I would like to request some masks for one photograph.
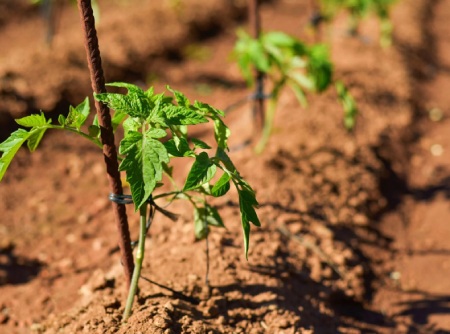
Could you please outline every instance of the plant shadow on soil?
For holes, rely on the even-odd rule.
[[[9,245],[2,248],[0,248],[0,285],[7,284],[15,285],[22,284],[26,283],[32,280],[38,275],[42,268],[44,264],[37,260],[27,259],[23,257],[18,256],[14,254],[14,245]]]
[[[313,280],[307,267],[298,268],[292,261],[296,256],[288,246],[291,238],[282,235],[278,229],[263,227],[257,232],[269,234],[278,233],[282,239],[280,250],[270,258],[271,265],[258,265],[248,266],[250,271],[264,277],[276,279],[279,283],[277,287],[271,287],[264,284],[247,284],[243,281],[236,284],[216,287],[223,296],[231,292],[238,292],[254,297],[264,293],[276,296],[274,300],[268,303],[275,303],[278,309],[293,313],[300,319],[298,325],[303,328],[314,328],[320,332],[321,323],[325,332],[332,323],[337,332],[340,326],[367,332],[369,326],[374,325],[388,329],[395,328],[395,323],[381,312],[373,311],[368,306],[372,300],[374,293],[374,282],[378,279],[363,248],[368,246],[377,248],[390,249],[393,240],[371,224],[357,226],[340,222],[336,224],[330,223],[325,210],[333,205],[331,200],[324,199],[321,203],[316,202],[305,211],[297,208],[293,202],[287,204],[279,201],[275,195],[273,200],[260,202],[260,209],[269,208],[278,215],[289,214],[289,220],[285,222],[287,228],[291,223],[302,222],[306,227],[311,219],[318,222],[332,233],[334,242],[340,243],[353,251],[355,258],[345,264],[348,268],[363,263],[364,272],[362,276],[364,294],[359,298],[353,298],[346,295],[345,291],[335,285],[331,286],[326,283]],[[362,165],[364,161],[355,161],[355,157],[348,158],[337,150],[326,148],[321,148],[317,150],[301,156],[294,156],[285,151],[278,152],[268,165],[282,176],[285,170],[290,173],[290,177],[294,179],[303,173],[301,164],[306,163],[311,169],[310,173],[314,175],[321,174],[321,170],[331,166],[339,159],[349,165],[357,164]],[[263,308],[268,302],[239,301],[231,301],[228,309],[243,307],[254,310]],[[341,316],[340,323],[334,316],[329,316],[318,307],[317,299],[332,307],[333,311]],[[333,157],[329,161],[319,166],[315,166],[309,162],[313,157],[321,154],[327,154]],[[332,180],[325,178],[324,182],[337,194],[339,185]],[[226,206],[238,208],[239,203],[231,201],[227,201]],[[338,280],[342,278],[338,272],[334,272],[331,280]],[[333,263],[328,263],[323,259],[322,265],[332,267]],[[366,207],[360,209],[366,212],[372,210]],[[380,210],[371,215],[386,213]],[[366,165],[365,169],[370,170],[372,166]],[[306,312],[313,316],[304,316]],[[293,195],[291,201],[296,201]],[[321,191],[318,187],[317,192]]]
[[[413,293],[422,295],[422,299],[418,301],[412,302],[399,303],[399,305],[406,305],[409,307],[407,309],[399,313],[399,315],[407,315],[412,316],[415,323],[424,325],[429,323],[428,319],[430,315],[441,314],[450,314],[450,307],[447,305],[450,301],[450,295],[444,296],[440,295],[436,296],[426,293],[419,291],[410,291]]]
[[[388,202],[386,208],[380,212],[376,218],[378,222],[389,212],[400,211],[401,218],[405,231],[411,223],[408,210],[412,210],[410,206],[421,203],[430,203],[438,197],[450,199],[450,176],[448,170],[438,166],[434,171],[434,182],[428,182],[422,187],[412,185],[417,174],[410,165],[411,157],[423,137],[427,132],[428,113],[430,97],[424,88],[431,84],[439,72],[449,74],[450,68],[439,61],[438,43],[437,36],[433,29],[434,20],[436,15],[435,10],[440,1],[429,1],[421,12],[419,18],[422,36],[420,45],[411,45],[404,41],[396,40],[396,44],[403,58],[412,79],[409,83],[412,92],[410,104],[413,112],[411,126],[403,130],[399,137],[398,143],[388,138],[382,138],[382,144],[375,149],[375,153],[384,166],[385,174],[380,180],[380,188],[381,192]],[[419,290],[414,289],[401,291],[407,297],[402,299],[407,301],[396,302],[396,306],[401,306],[402,311],[398,312],[395,316],[406,316],[412,318],[412,323],[408,328],[407,333],[413,333],[422,332],[419,327],[430,325],[430,316],[450,314],[450,294],[435,294]],[[407,245],[404,251],[405,256],[450,255],[450,249],[414,250]],[[403,162],[403,167],[400,171],[393,169],[392,161]],[[434,330],[433,333],[450,333],[450,331],[434,329],[433,324],[428,330]],[[400,250],[392,250],[394,254]]]

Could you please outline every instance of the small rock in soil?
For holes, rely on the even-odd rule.
[[[8,322],[10,318],[8,314],[3,312],[1,312],[0,315],[0,324],[4,324]]]
[[[217,307],[213,305],[211,306],[207,306],[205,310],[203,311],[203,315],[206,317],[216,317],[219,313],[219,311]]]
[[[164,329],[168,328],[170,325],[170,319],[167,319],[159,315],[156,315],[153,320],[153,325],[156,327]]]
[[[174,312],[175,308],[173,304],[169,301],[164,305],[164,309],[171,313]]]

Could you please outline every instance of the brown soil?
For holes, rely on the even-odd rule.
[[[449,229],[450,123],[450,27],[450,5],[449,1],[401,0],[394,10],[394,46],[384,50],[377,44],[378,30],[376,20],[368,20],[361,28],[361,37],[349,38],[344,16],[324,30],[324,38],[331,44],[337,77],[345,82],[358,102],[360,112],[355,133],[347,133],[342,126],[342,112],[333,90],[309,98],[309,107],[304,111],[289,92],[282,95],[277,112],[274,133],[263,155],[254,155],[250,147],[240,145],[252,137],[252,121],[249,103],[229,111],[225,120],[232,130],[232,159],[257,192],[262,228],[252,228],[249,261],[245,261],[235,193],[213,203],[220,209],[228,229],[214,229],[209,238],[211,297],[205,284],[205,242],[195,242],[191,212],[180,202],[169,207],[183,217],[174,223],[158,215],[149,236],[138,301],[127,325],[119,325],[126,294],[101,152],[70,134],[50,133],[34,154],[21,149],[0,186],[0,333],[445,333],[450,332],[450,284]],[[246,25],[244,1],[161,1],[159,2],[100,2],[99,38],[107,81],[128,81],[144,86],[152,84],[161,91],[166,83],[194,98],[224,109],[248,95],[236,65],[228,61],[238,25]],[[76,7],[60,6],[52,47],[45,44],[45,28],[38,9],[18,0],[14,5],[0,2],[0,136],[2,141],[15,127],[13,119],[42,109],[51,117],[67,111],[69,104],[75,105],[91,93]],[[310,41],[315,37],[306,29],[311,10],[304,1],[280,0],[264,3],[262,14],[264,30],[279,29]],[[128,209],[133,238],[137,236],[137,216]],[[208,142],[212,134],[200,127],[195,134]],[[186,173],[189,166],[179,165],[179,173]]]

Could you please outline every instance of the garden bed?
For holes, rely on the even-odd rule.
[[[249,102],[228,112],[225,120],[232,130],[230,156],[257,192],[261,228],[252,228],[248,262],[244,256],[238,207],[232,196],[216,200],[228,229],[214,229],[209,238],[211,297],[205,284],[206,260],[204,241],[196,242],[190,210],[179,202],[169,208],[183,217],[175,223],[159,215],[150,230],[138,301],[126,326],[119,325],[126,293],[101,153],[88,143],[74,143],[78,138],[66,133],[53,133],[45,139],[37,152],[20,151],[0,186],[2,221],[0,228],[0,331],[7,333],[271,333],[377,333],[428,332],[449,329],[441,318],[416,318],[413,306],[399,305],[409,300],[411,287],[397,275],[408,257],[398,258],[404,234],[417,233],[398,222],[417,205],[433,205],[433,197],[442,201],[438,220],[448,218],[448,195],[445,180],[449,170],[443,155],[427,164],[433,170],[417,184],[413,162],[422,167],[429,159],[429,143],[449,143],[441,121],[440,137],[423,142],[436,124],[425,119],[432,104],[448,112],[450,101],[444,96],[432,96],[433,77],[444,67],[445,61],[425,56],[429,41],[436,47],[445,37],[423,15],[437,16],[437,4],[414,0],[403,0],[394,11],[394,46],[385,50],[379,46],[376,20],[363,24],[360,39],[347,36],[345,17],[336,20],[325,35],[336,66],[336,76],[345,82],[358,103],[360,111],[354,133],[347,132],[342,123],[342,110],[333,91],[309,98],[308,109],[301,108],[293,95],[286,93],[280,98],[273,136],[263,154],[255,155],[250,147],[243,145],[251,136],[252,121]],[[99,37],[107,81],[126,81],[143,86],[154,84],[160,91],[166,83],[191,97],[224,109],[248,95],[236,65],[229,61],[237,26],[245,25],[243,1],[191,1],[175,2],[166,1],[157,5],[143,4],[138,9],[133,1],[109,5],[100,1]],[[44,43],[45,30],[37,11],[22,5],[7,18],[0,16],[0,45],[8,45],[0,66],[0,117],[1,137],[15,129],[12,119],[42,109],[54,117],[91,94],[76,7],[63,7],[51,49]],[[312,9],[301,2],[282,0],[263,4],[262,15],[264,30],[279,29],[310,41],[314,38],[306,28]],[[418,303],[434,292],[439,307],[445,306],[444,286],[440,291],[427,291],[443,279],[433,274],[428,285],[414,296]],[[444,195],[430,196],[426,203],[418,196],[408,197],[413,189],[430,190],[434,184]],[[138,218],[128,209],[133,239],[137,237]],[[214,135],[199,128],[196,134],[206,142]],[[429,232],[431,244],[443,231]],[[417,274],[411,270],[421,260],[406,267],[411,277]],[[440,82],[450,87],[445,75]],[[443,242],[438,250],[446,252]]]

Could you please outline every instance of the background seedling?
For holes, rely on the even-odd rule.
[[[271,134],[276,107],[281,92],[287,87],[291,88],[302,106],[307,106],[306,92],[321,92],[328,88],[332,82],[333,66],[330,60],[328,49],[325,45],[319,44],[309,46],[293,37],[282,32],[275,31],[261,34],[259,38],[253,38],[244,31],[239,29],[238,38],[234,50],[234,54],[243,75],[250,87],[255,83],[252,74],[252,67],[264,73],[271,86],[269,105],[266,114],[262,136],[255,148],[256,152],[262,152]]]
[[[384,48],[392,44],[392,24],[389,16],[392,6],[398,0],[318,0],[321,20],[328,21],[332,20],[339,12],[345,11],[350,14],[350,32],[353,34],[357,34],[360,23],[365,18],[370,15],[375,15],[378,19],[380,23],[380,43]]]

